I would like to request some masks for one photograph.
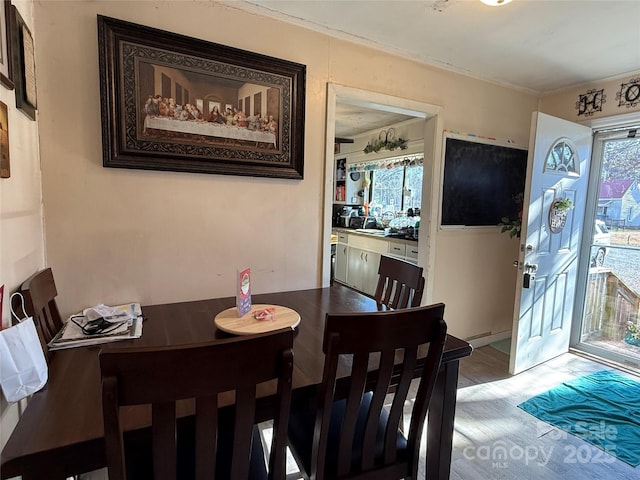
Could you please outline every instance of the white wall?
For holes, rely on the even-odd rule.
[[[38,125],[15,107],[15,91],[0,85],[0,99],[8,108],[9,137],[11,172],[10,178],[0,179],[0,285],[5,285],[5,296],[2,307],[2,326],[6,328],[11,325],[9,306],[9,297],[27,277],[44,266],[44,245],[42,220],[41,181],[38,141]],[[4,396],[0,395],[0,447],[4,446],[18,418],[18,405],[7,406]],[[37,37],[32,27],[31,2],[14,1],[37,42]]]
[[[536,109],[537,99],[525,94],[425,66],[213,2],[100,2],[57,1],[34,4],[37,33],[36,55],[40,101],[40,126],[48,263],[53,267],[60,294],[60,306],[65,314],[91,304],[136,301],[146,304],[233,295],[235,267],[252,267],[255,293],[317,287],[321,282],[326,86],[329,82],[444,106],[444,128],[527,144],[531,111]],[[307,65],[304,181],[102,168],[96,14],[101,14],[281,58]],[[438,241],[433,301],[446,302],[450,332],[461,337],[510,328],[515,272],[507,268],[516,257],[517,243],[496,230],[485,233],[458,231],[454,241]],[[252,30],[252,35],[237,35],[239,27]]]
[[[0,99],[9,106],[12,178],[0,180],[0,280],[10,292],[45,262],[40,199],[44,199],[47,263],[54,268],[63,315],[91,304],[136,301],[148,304],[234,294],[233,276],[237,267],[252,267],[255,293],[320,286],[321,282],[326,87],[328,82],[443,106],[443,128],[527,144],[531,112],[538,108],[538,100],[525,94],[402,59],[210,1],[155,2],[151,1],[14,1],[31,27],[36,46],[39,123],[33,122],[15,108],[13,92],[0,87]],[[106,15],[307,65],[305,145],[305,179],[300,181],[102,168],[96,14]],[[510,330],[516,272],[510,264],[517,256],[518,242],[494,229],[478,231],[438,231],[434,243],[437,249],[432,300],[446,302],[449,332],[464,338]],[[577,121],[573,107],[580,88],[545,97],[540,104],[543,111]],[[16,410],[2,405],[2,445],[15,423]],[[616,81],[605,82],[613,90],[600,117],[621,111],[614,103]],[[4,302],[3,325],[8,323],[8,305]],[[250,30],[252,35],[238,35],[238,31]],[[39,160],[42,165],[42,198]]]
[[[640,112],[640,100],[638,86],[640,82],[640,70],[628,74],[592,82],[565,89],[543,97],[540,103],[540,110],[546,113],[578,123],[590,124],[593,120],[614,117],[621,117],[636,112]],[[589,109],[585,110],[581,102],[582,98],[589,103]],[[595,104],[591,104],[596,95]]]

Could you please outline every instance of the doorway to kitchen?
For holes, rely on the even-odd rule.
[[[586,215],[583,254],[588,260],[582,286],[583,293],[581,316],[574,330],[572,346],[577,350],[640,371],[640,257],[640,123],[639,118],[635,123],[621,127],[595,131],[594,136],[592,165],[594,174],[590,186],[591,205]]]
[[[420,102],[328,83],[327,98],[327,106],[325,183],[323,253],[323,286],[329,286],[331,279],[331,237],[334,212],[336,161],[335,150],[337,122],[341,121],[338,113],[344,105],[362,107],[374,113],[399,114],[416,119],[423,119],[424,139],[420,149],[424,159],[423,180],[421,188],[422,212],[426,218],[437,218],[437,197],[439,190],[432,185],[433,177],[434,159],[440,157],[442,140],[438,132],[442,132],[440,113],[441,107]],[[436,227],[435,222],[421,223],[421,234],[418,241],[417,263],[424,268],[426,283],[424,301],[428,301],[431,295],[432,282],[428,281],[432,270],[435,251],[434,245],[429,242],[429,238],[432,234],[431,229]],[[343,199],[351,201],[352,195],[348,194]],[[370,121],[365,116],[362,121]]]

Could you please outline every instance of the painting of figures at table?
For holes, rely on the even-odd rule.
[[[98,15],[98,20],[103,152],[103,166],[108,167],[302,179],[304,167],[304,123],[306,66],[299,64]]]
[[[147,140],[222,146],[272,150],[280,149],[279,126],[282,92],[278,88],[180,69],[140,62],[138,68],[141,129],[139,137]]]

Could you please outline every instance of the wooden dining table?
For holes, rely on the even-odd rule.
[[[144,318],[143,335],[137,339],[57,351],[49,364],[49,380],[44,389],[33,395],[1,453],[0,478],[5,479],[20,475],[25,479],[61,479],[106,466],[101,401],[101,382],[98,355],[101,348],[119,348],[133,346],[183,345],[210,341],[230,336],[215,326],[214,319],[218,313],[235,305],[235,297],[229,297],[141,307]],[[326,313],[376,311],[376,304],[373,299],[339,284],[325,288],[255,295],[252,302],[285,306],[299,313],[301,318],[294,343],[294,364],[293,389],[294,399],[311,396],[322,379],[324,360],[322,345]],[[448,336],[427,420],[427,444],[426,477],[430,479],[449,479],[459,362],[471,353],[472,347],[465,341]],[[149,427],[150,413],[140,407],[129,407],[124,413],[126,431]],[[269,418],[269,389],[257,394],[263,402],[257,413],[258,422]]]

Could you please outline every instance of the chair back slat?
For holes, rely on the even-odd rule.
[[[33,316],[37,331],[48,362],[52,358],[53,352],[50,352],[47,345],[55,336],[63,326],[63,322],[56,302],[57,290],[51,268],[47,268],[37,272],[23,282],[20,288],[20,292],[23,296],[25,300],[25,305],[28,315]]]
[[[196,420],[195,441],[196,445],[195,456],[195,470],[197,479],[204,478],[215,478],[216,455],[212,455],[211,452],[215,452],[217,448],[217,437],[216,432],[218,424],[218,412],[217,395],[199,397],[196,400]]]
[[[272,478],[277,479],[286,478],[286,454],[288,443],[287,434],[291,402],[292,388],[292,375],[284,377],[278,384],[277,389],[277,396],[280,400],[279,407],[273,420],[273,433],[272,448],[276,453],[276,455],[271,455],[269,461],[269,471]],[[293,365],[293,354],[292,350],[286,350],[282,352],[282,362],[287,365],[292,371]]]
[[[393,371],[395,355],[395,351],[387,351],[381,353],[379,368],[376,378],[375,388],[371,402],[364,434],[362,456],[362,469],[366,470],[370,469],[374,466],[376,437],[380,416],[382,412],[387,394]]]
[[[104,416],[103,422],[105,437],[105,450],[106,456],[109,462],[109,480],[124,480],[126,477],[124,448],[123,433],[120,427],[118,416]],[[114,376],[102,379],[102,390],[103,388],[102,403],[103,411],[107,411],[112,412],[117,410],[118,406],[117,400],[118,394],[118,389],[117,380]]]
[[[232,456],[232,463],[231,478],[247,478],[249,473],[249,462],[246,461],[247,455],[251,448],[251,435],[255,414],[255,384],[251,388],[244,386],[236,390],[236,415],[234,435],[234,446]],[[242,412],[241,416],[238,412]]]
[[[420,382],[413,409],[409,430],[408,441],[410,445],[419,445],[420,440],[424,429],[424,421],[419,421],[426,416],[429,407],[429,403],[435,387],[435,378],[434,381],[424,382]],[[437,372],[440,367],[440,361],[436,352],[434,355],[427,355],[426,359],[423,366],[421,374],[422,378],[434,371]],[[431,344],[429,349],[437,347],[433,344]],[[414,415],[416,419],[414,422]],[[416,455],[418,454],[416,449]]]
[[[443,318],[444,304],[369,313],[327,314],[325,330],[325,371],[319,393],[311,464],[312,476],[316,478],[374,478],[416,478],[420,438],[417,434],[422,432],[428,407],[440,364],[446,336],[446,325]],[[336,471],[327,470],[327,444],[330,433],[331,415],[339,398],[334,397],[334,393],[345,392],[338,384],[348,383],[345,411],[340,418],[339,430],[332,424],[331,431],[339,431]],[[419,384],[410,421],[409,435],[404,444],[399,441],[403,414],[419,361],[424,364],[418,379]],[[338,365],[352,364],[350,375],[340,379],[337,373]],[[377,370],[374,376],[366,372],[374,357]],[[391,405],[384,405],[392,394]]]
[[[378,305],[378,309],[395,309],[413,307],[419,306],[422,300],[425,281],[423,275],[423,268],[409,262],[392,257],[382,255],[380,261],[378,272],[379,277],[374,296]]]
[[[408,396],[414,369],[416,365],[417,353],[417,348],[406,348],[403,353],[403,360],[400,378],[398,384],[395,388],[394,396],[389,413],[387,424],[387,430],[385,434],[385,445],[384,449],[385,463],[391,463],[395,461],[396,457],[396,449],[397,431],[403,418],[404,410],[404,403]]]
[[[342,475],[350,471],[351,467],[352,449],[358,417],[358,413],[362,399],[366,382],[369,359],[369,355],[364,353],[358,353],[353,356],[353,361],[349,394],[346,401],[344,417],[338,452],[338,473]]]
[[[325,476],[324,472],[325,468],[324,460],[326,456],[327,452],[328,435],[318,435],[317,432],[328,432],[331,419],[331,408],[320,408],[316,417],[314,427],[314,441],[312,445],[311,467],[311,471],[316,473],[315,478],[322,480]],[[333,389],[328,387],[335,385],[337,375],[338,361],[339,360],[337,354],[332,356],[325,356],[325,366],[324,364],[322,387],[318,390],[319,396],[319,405],[331,405],[333,398]],[[330,333],[325,330],[324,343],[324,348],[334,350],[339,338],[338,334],[334,334]]]
[[[272,467],[269,472],[269,479],[284,479],[286,456],[286,427],[291,397],[293,330],[289,329],[270,334],[224,339],[203,344],[165,347],[104,348],[99,355],[103,386],[103,411],[107,460],[110,480],[126,479],[124,464],[125,449],[120,422],[121,407],[129,405],[152,405],[152,446],[154,478],[182,478],[181,469],[182,463],[176,439],[182,441],[181,431],[176,422],[176,401],[184,399],[196,398],[195,429],[189,436],[195,445],[190,454],[195,460],[195,465],[190,465],[188,470],[197,472],[196,478],[215,478],[216,466],[221,460],[217,453],[222,445],[216,438],[220,427],[217,395],[233,390],[236,400],[231,431],[230,458],[231,478],[248,478],[255,418],[256,384],[277,380],[273,435],[269,463]]]
[[[153,464],[154,478],[161,480],[169,480],[173,478],[177,469],[177,456],[175,447],[176,429],[176,423],[175,402],[163,402],[152,404],[152,432]]]

